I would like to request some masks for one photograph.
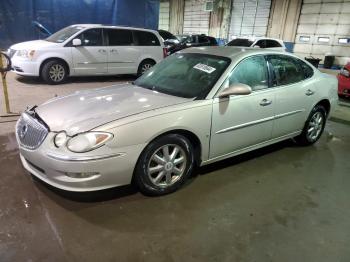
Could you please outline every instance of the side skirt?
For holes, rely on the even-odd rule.
[[[288,139],[292,138],[301,134],[303,130],[300,130],[283,136],[266,141],[262,142],[258,144],[254,145],[244,148],[216,157],[203,161],[202,162],[200,166],[208,165],[209,164],[222,160],[241,154],[255,150],[272,144]]]

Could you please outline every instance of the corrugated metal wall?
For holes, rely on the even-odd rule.
[[[162,1],[160,2],[159,15],[159,24],[158,28],[161,29],[169,31],[170,13],[170,5],[169,1]]]
[[[267,31],[268,22],[270,11],[271,4],[271,0],[233,0],[233,6],[231,16],[230,28],[229,33],[229,39],[231,39],[235,36],[265,36]]]
[[[204,11],[206,1],[202,0],[186,0],[185,2],[184,15],[184,20],[183,33],[186,34],[208,34],[209,32],[209,28],[210,12]]]
[[[349,41],[350,37],[350,0],[304,0],[301,11],[295,42],[294,52],[301,57],[311,56],[323,59],[326,53],[333,53],[336,57],[336,64],[344,65],[350,58],[350,45]]]

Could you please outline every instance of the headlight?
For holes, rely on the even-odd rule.
[[[86,133],[83,133],[75,136],[68,140],[67,147],[70,151],[74,152],[79,153],[90,151],[99,147],[103,145],[108,141],[113,138],[113,135],[109,133],[103,132],[90,132]]]
[[[33,58],[34,54],[35,54],[35,50],[21,50],[17,51],[16,55],[24,58],[31,58],[29,59]]]
[[[60,147],[66,144],[68,138],[65,132],[61,132],[57,134],[56,135],[54,138],[54,143],[56,147]]]

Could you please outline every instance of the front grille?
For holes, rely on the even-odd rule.
[[[11,59],[13,57],[16,52],[17,51],[13,49],[9,49],[8,51],[8,55]]]
[[[37,149],[42,143],[46,137],[48,133],[48,129],[41,123],[39,121],[28,114],[27,113],[23,113],[20,118],[17,124],[17,136],[22,147],[32,150]]]

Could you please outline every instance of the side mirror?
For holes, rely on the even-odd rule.
[[[72,44],[74,46],[81,46],[82,44],[81,40],[79,39],[73,39]]]
[[[246,95],[251,94],[252,90],[251,87],[245,84],[240,83],[236,83],[221,91],[219,95],[219,98],[223,98],[228,97],[232,95]]]
[[[254,48],[262,48],[258,45],[254,45]]]
[[[186,43],[187,48],[188,47],[191,47],[193,45],[190,43]]]

